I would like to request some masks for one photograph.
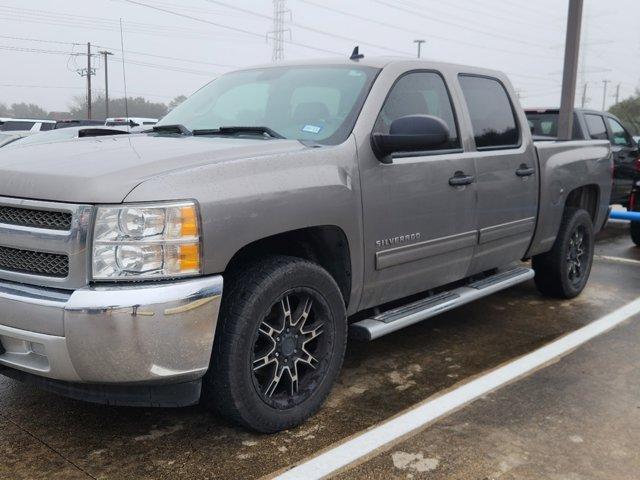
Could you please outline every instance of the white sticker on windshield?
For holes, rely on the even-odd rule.
[[[311,133],[316,134],[320,133],[320,132],[322,129],[322,127],[311,125],[305,125],[302,129],[303,132]]]

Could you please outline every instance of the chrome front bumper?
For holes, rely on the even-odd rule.
[[[209,276],[196,279],[166,283],[117,285],[89,287],[67,292],[45,288],[35,288],[16,283],[0,282],[0,365],[50,379],[78,383],[103,384],[164,384],[190,381],[200,378],[208,368],[224,282],[221,276]]]

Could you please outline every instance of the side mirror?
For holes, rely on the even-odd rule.
[[[408,115],[397,119],[393,121],[388,134],[378,133],[372,133],[372,140],[373,148],[380,157],[386,157],[393,153],[423,151],[446,146],[450,133],[448,126],[442,119],[428,115]]]

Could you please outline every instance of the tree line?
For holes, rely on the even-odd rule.
[[[612,106],[608,111],[619,118],[627,128],[631,130],[632,135],[640,135],[640,90],[636,90],[635,95]]]
[[[51,112],[34,103],[15,103],[8,105],[0,102],[0,117],[21,118],[54,119],[58,120],[69,119],[84,119],[88,118],[86,96],[76,96],[73,100],[67,112]],[[148,100],[143,97],[128,97],[126,107],[124,98],[109,98],[109,117],[125,117],[127,109],[130,117],[138,117],[161,118],[187,98],[183,95],[179,95],[168,103],[154,102]],[[101,94],[92,99],[92,119],[106,119],[106,110],[105,99]]]

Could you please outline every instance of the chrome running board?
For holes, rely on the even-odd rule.
[[[385,311],[375,316],[355,322],[349,326],[349,337],[359,340],[370,341],[432,317],[436,315],[531,279],[534,277],[534,272],[531,268],[519,267],[511,267],[479,280],[473,281],[463,286],[393,309]]]

